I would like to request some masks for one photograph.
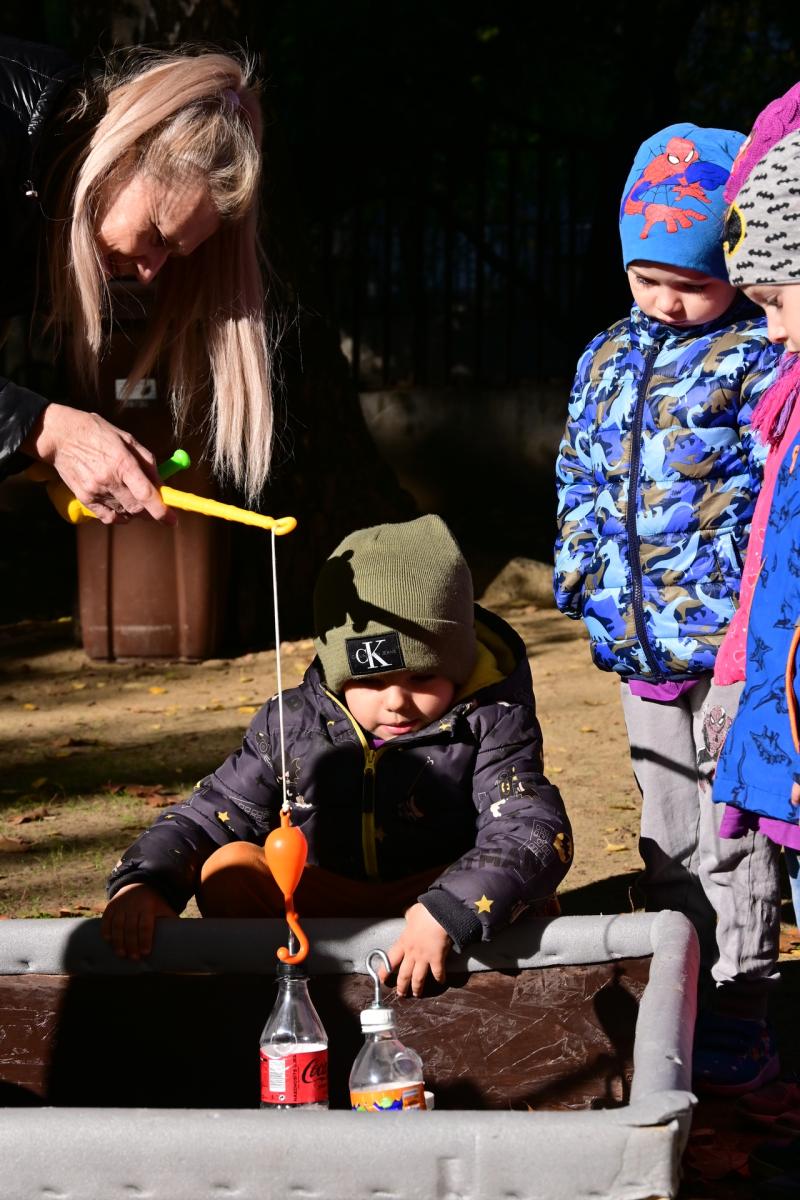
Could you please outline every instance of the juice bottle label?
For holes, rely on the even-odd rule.
[[[400,1111],[410,1109],[425,1109],[426,1107],[423,1082],[396,1083],[380,1087],[357,1089],[350,1090],[351,1107],[354,1111],[379,1112]]]
[[[320,1048],[309,1051],[292,1053],[288,1055],[271,1057],[261,1048],[261,1101],[266,1104],[297,1105],[320,1103],[328,1101],[328,1048]]]

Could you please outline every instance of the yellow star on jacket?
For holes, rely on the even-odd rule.
[[[216,814],[217,818],[223,823],[229,823],[230,819],[229,815],[227,811],[218,811]]]
[[[478,913],[489,913],[494,902],[492,899],[488,899],[483,893],[481,897],[478,901],[473,902],[476,906]]]

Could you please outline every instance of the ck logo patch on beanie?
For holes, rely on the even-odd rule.
[[[382,672],[404,670],[406,666],[400,643],[399,635],[395,631],[368,637],[353,637],[345,639],[347,657],[352,678]]]

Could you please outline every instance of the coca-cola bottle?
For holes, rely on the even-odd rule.
[[[308,978],[301,966],[280,963],[277,968],[278,995],[260,1038],[261,1080],[261,1108],[282,1109],[328,1109],[328,1041],[326,1033],[308,993]]]

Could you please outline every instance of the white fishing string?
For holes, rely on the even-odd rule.
[[[277,568],[276,555],[276,535],[274,525],[271,530],[271,546],[274,624],[278,707],[281,766],[282,794],[282,811],[286,812],[290,811],[287,792],[284,727],[283,706],[283,694],[278,602]]]

